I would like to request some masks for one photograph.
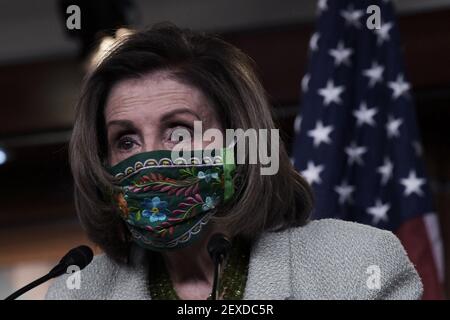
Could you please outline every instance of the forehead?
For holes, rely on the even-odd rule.
[[[155,116],[164,111],[166,112],[179,107],[188,108],[202,115],[207,116],[212,110],[206,98],[202,92],[193,86],[183,83],[170,76],[167,73],[159,72],[146,75],[142,77],[134,79],[127,79],[119,82],[112,87],[107,99],[105,109],[105,119],[113,119],[126,115],[147,113]]]

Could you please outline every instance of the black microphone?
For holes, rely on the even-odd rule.
[[[83,245],[77,247],[70,250],[50,272],[46,275],[38,279],[18,290],[6,298],[4,300],[13,300],[30,290],[47,281],[51,279],[59,276],[66,272],[69,266],[77,265],[82,271],[93,259],[93,253],[92,249],[87,246]]]
[[[219,285],[220,279],[219,275],[221,266],[224,260],[226,259],[231,248],[231,243],[225,235],[218,233],[212,236],[209,241],[207,245],[207,250],[214,264],[214,279],[211,297],[212,300],[218,300],[219,290]]]

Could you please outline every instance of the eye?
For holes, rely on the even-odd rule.
[[[165,135],[166,140],[169,140],[176,143],[184,141],[185,136],[188,135],[192,140],[193,134],[193,129],[192,125],[183,123],[177,123],[170,125]]]
[[[119,139],[116,145],[118,149],[123,150],[130,150],[137,145],[137,143],[134,139],[129,136],[124,136],[120,138]]]

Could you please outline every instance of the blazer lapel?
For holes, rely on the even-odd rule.
[[[117,289],[111,293],[111,299],[116,300],[150,300],[151,298],[148,283],[148,269],[149,265],[147,257],[146,251],[135,245],[133,245],[131,249],[130,258],[130,265],[125,267],[119,268],[116,275],[114,275]]]
[[[246,287],[244,295],[244,299],[273,299],[278,300],[291,298],[291,268],[289,246],[289,232],[277,233],[264,233],[254,244],[251,251],[250,257],[248,274]]]
[[[272,232],[263,234],[260,238],[255,241],[252,247],[250,255],[247,281],[243,299],[252,300],[260,299],[265,300],[274,299],[272,300],[290,299],[292,295],[291,284],[291,268],[289,244],[289,232],[276,233]],[[114,276],[117,289],[110,293],[110,299],[145,300],[150,300],[151,297],[148,285],[148,261],[145,250],[133,245],[130,266],[119,268]]]

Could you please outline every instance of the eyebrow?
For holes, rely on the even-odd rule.
[[[196,113],[188,108],[178,108],[171,110],[165,114],[161,117],[161,122],[165,122],[172,117],[176,115],[185,113],[193,115],[195,117],[199,120],[201,120],[197,113]]]
[[[129,120],[112,120],[108,122],[106,126],[108,130],[108,128],[114,125],[122,127],[127,130],[137,130],[137,129],[133,122]]]
[[[193,111],[187,108],[178,108],[169,111],[161,117],[160,122],[166,122],[172,117],[176,115],[185,113],[190,114],[197,118],[199,120],[201,120],[199,116]],[[128,120],[111,120],[106,124],[106,128],[108,129],[112,126],[119,126],[127,130],[139,131],[132,121]]]

